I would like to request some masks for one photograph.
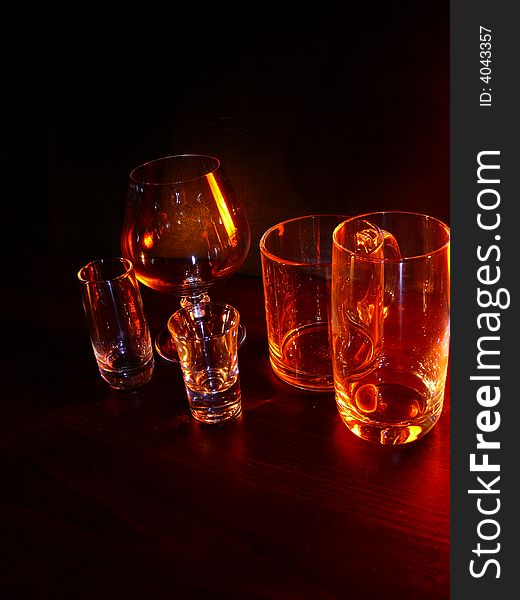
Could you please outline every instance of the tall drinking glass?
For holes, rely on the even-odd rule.
[[[350,218],[336,228],[333,235],[332,294],[332,332],[335,393],[338,410],[347,427],[359,437],[384,445],[408,443],[419,439],[429,432],[438,420],[442,411],[449,353],[450,323],[450,277],[449,260],[450,234],[448,226],[433,217],[409,212],[390,211],[366,214]]]
[[[79,270],[78,277],[83,305],[95,357],[101,377],[112,387],[119,390],[131,390],[145,383],[151,378],[154,368],[153,347],[138,284],[132,264],[126,258],[113,257],[91,261]]]

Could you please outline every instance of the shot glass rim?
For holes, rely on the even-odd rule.
[[[373,211],[349,217],[335,228],[332,235],[333,245],[352,256],[355,256],[357,260],[376,263],[393,263],[397,264],[426,258],[430,258],[445,251],[450,245],[451,238],[449,226],[441,220],[430,215],[413,211],[390,210],[384,211]],[[436,222],[446,232],[447,238],[443,244],[431,251],[411,256],[403,256],[400,258],[376,258],[356,253],[342,245],[337,239],[338,234],[340,229],[348,223],[355,220],[361,219],[370,220],[369,217],[376,215],[380,216],[388,214],[416,216],[421,217],[425,220],[430,220]]]
[[[109,282],[116,281],[125,277],[133,271],[133,263],[128,259],[123,257],[113,256],[112,257],[100,258],[91,260],[78,270],[77,276],[80,282],[89,285],[91,285]],[[124,272],[114,277],[106,278],[98,278],[91,280],[85,278],[82,274],[87,268],[98,263],[107,263],[110,262],[120,262],[125,268]]]
[[[164,156],[144,162],[134,167],[131,171],[129,177],[132,182],[144,186],[153,187],[170,186],[197,180],[207,177],[209,174],[214,173],[221,167],[221,161],[216,157],[208,154],[196,153],[184,153]],[[170,161],[178,158],[194,158],[207,159],[215,162],[213,168],[206,169],[203,173],[194,177],[177,179],[174,178],[166,181],[148,181],[143,178],[138,178],[136,175],[138,171],[155,163]]]
[[[266,239],[275,230],[289,223],[306,220],[313,218],[318,218],[327,217],[343,219],[345,220],[349,218],[345,215],[333,213],[310,213],[312,214],[303,215],[281,221],[270,227],[262,234],[259,244],[260,251],[263,256],[281,265],[295,266],[322,265],[330,265],[332,261],[326,261],[322,262],[318,261],[309,263],[298,261],[292,261],[287,259],[283,259],[266,249]],[[343,220],[340,224],[344,222]]]
[[[238,327],[240,323],[240,312],[233,306],[225,302],[211,301],[207,302],[202,302],[201,305],[206,305],[219,306],[231,309],[236,319],[236,321],[233,327],[238,330]],[[173,332],[170,323],[176,315],[186,312],[186,308],[182,307],[170,316],[167,322],[167,326],[168,330],[173,337],[183,340],[196,339],[192,336],[181,335]],[[223,337],[230,331],[231,327],[225,330],[224,332],[205,337],[202,339],[208,340]]]

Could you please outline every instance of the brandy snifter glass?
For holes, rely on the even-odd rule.
[[[209,301],[208,292],[215,284],[228,278],[238,270],[246,258],[250,247],[250,229],[247,217],[232,185],[217,158],[199,154],[185,154],[164,157],[144,163],[130,172],[124,222],[121,234],[122,254],[133,263],[138,280],[149,288],[178,297],[183,308],[189,306],[195,318],[202,316],[203,304]],[[155,348],[163,359],[178,362],[176,349],[165,322],[155,341]],[[240,334],[241,342],[246,337],[243,325]]]

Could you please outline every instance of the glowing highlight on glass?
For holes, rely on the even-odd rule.
[[[148,249],[152,248],[154,244],[153,235],[154,234],[150,232],[146,232],[143,237],[143,242],[144,246]]]
[[[212,193],[218,208],[221,219],[225,228],[231,245],[235,247],[238,243],[237,234],[237,230],[228,207],[225,199],[214,177],[213,172],[206,175]]]

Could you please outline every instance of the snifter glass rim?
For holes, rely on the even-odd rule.
[[[294,261],[280,257],[267,249],[266,244],[266,240],[274,231],[287,225],[299,221],[309,220],[313,218],[326,218],[347,219],[346,215],[331,213],[312,213],[287,219],[276,224],[268,228],[263,234],[260,239],[259,246],[261,254],[265,257],[281,265],[296,266],[305,266],[310,264],[318,266],[321,265],[330,265],[331,261],[310,263],[301,261]]]
[[[132,169],[129,176],[130,180],[136,184],[143,186],[157,187],[164,186],[170,186],[197,180],[208,176],[209,174],[214,173],[221,167],[221,163],[219,159],[209,154],[189,153],[169,155],[144,162]],[[207,168],[201,168],[200,174],[190,177],[173,178],[164,180],[147,180],[145,176],[139,177],[138,175],[139,171],[144,170],[155,164],[171,162],[180,159],[197,159],[211,163]]]
[[[358,260],[377,263],[393,263],[397,264],[417,260],[422,260],[426,258],[430,258],[445,251],[450,245],[450,227],[441,220],[433,216],[418,212],[397,210],[388,210],[386,211],[374,211],[349,217],[335,228],[333,232],[333,244],[339,249],[353,256]],[[430,221],[438,225],[439,229],[445,232],[446,238],[444,242],[434,249],[418,254],[396,258],[389,257],[377,258],[360,254],[346,247],[338,241],[338,235],[341,229],[349,223],[358,220],[363,220],[370,221],[370,217],[376,216],[380,217],[384,215],[399,215],[412,216],[421,218],[425,221]],[[379,229],[381,229],[378,225],[372,224]]]

